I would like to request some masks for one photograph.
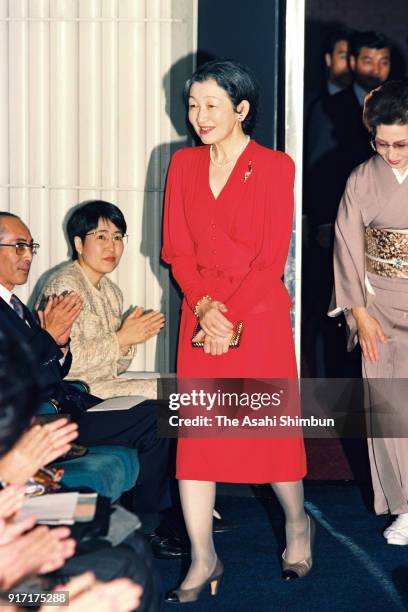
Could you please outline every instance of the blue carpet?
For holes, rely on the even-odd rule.
[[[322,611],[327,612],[397,611],[408,609],[408,547],[388,545],[381,534],[388,517],[377,517],[366,508],[357,485],[343,484],[306,483],[305,491],[307,510],[316,518],[317,526],[313,571],[305,579],[288,583],[281,579],[279,556],[284,546],[282,515],[274,499],[220,496],[217,500],[217,507],[227,520],[238,524],[238,528],[230,532],[216,535],[216,549],[225,566],[225,574],[217,597],[211,597],[208,589],[198,602],[186,605],[184,609],[196,612],[269,612],[273,611],[304,612]],[[179,583],[188,566],[184,561],[157,561],[164,588],[168,590]],[[175,605],[165,604],[165,610],[177,609]]]

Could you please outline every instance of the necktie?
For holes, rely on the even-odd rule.
[[[10,303],[13,309],[20,318],[20,319],[25,320],[24,311],[23,306],[19,299],[14,295],[12,295],[10,301]]]

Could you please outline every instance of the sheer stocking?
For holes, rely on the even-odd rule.
[[[180,495],[186,527],[191,543],[191,564],[188,573],[180,586],[182,589],[193,588],[205,581],[212,572],[215,566],[217,557],[214,546],[212,528],[216,486],[214,482],[186,480],[181,480],[179,483]]]
[[[286,533],[286,551],[285,555],[286,559],[289,563],[294,563],[302,560],[310,556],[309,523],[304,508],[304,504],[303,481],[297,481],[274,483],[270,484],[279,501],[284,512],[286,521],[285,525]]]

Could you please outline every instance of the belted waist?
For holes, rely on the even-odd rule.
[[[227,269],[215,266],[213,267],[207,267],[198,265],[197,268],[199,273],[205,278],[223,278],[233,282],[234,280],[241,279],[248,273],[250,269],[249,266],[238,268],[227,268]]]
[[[408,232],[395,230],[383,229],[366,228],[365,233],[365,248],[366,270],[370,273],[389,278],[408,278]]]

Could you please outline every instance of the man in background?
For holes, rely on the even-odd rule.
[[[391,67],[391,44],[383,34],[376,32],[354,32],[350,40],[350,67],[354,82],[338,93],[319,97],[311,107],[305,135],[305,167],[304,198],[310,230],[310,247],[305,270],[304,285],[308,295],[313,295],[313,303],[305,301],[304,321],[306,329],[310,332],[305,344],[308,354],[312,356],[309,366],[311,376],[326,377],[358,377],[360,373],[359,356],[355,350],[351,356],[346,353],[345,326],[339,321],[328,320],[326,316],[332,291],[333,281],[332,265],[334,224],[339,204],[347,179],[354,167],[370,158],[374,153],[371,148],[367,132],[362,123],[362,111],[365,95],[388,79]]]
[[[326,69],[326,73],[325,86],[322,92],[328,95],[334,95],[350,85],[352,81],[352,75],[349,62],[349,44],[352,31],[345,27],[340,27],[331,31],[326,39],[324,47],[324,61]]]
[[[319,87],[305,93],[304,112],[306,127],[309,121],[311,109],[316,105],[317,101],[325,98],[334,95],[350,85],[352,81],[352,73],[350,69],[349,56],[350,39],[353,31],[343,25],[330,30],[324,41],[322,59],[321,72],[321,76],[319,80]]]
[[[311,218],[311,222],[317,229],[316,239],[320,243],[319,226],[323,224],[333,224],[337,214],[338,205],[345,187],[346,180],[354,167],[370,158],[373,154],[366,131],[362,122],[362,110],[365,97],[367,93],[387,80],[391,70],[391,45],[384,35],[376,32],[357,32],[351,37],[349,62],[353,77],[353,83],[341,91],[331,96],[321,97],[314,102],[310,110],[309,120],[306,127],[305,174],[307,207]]]

